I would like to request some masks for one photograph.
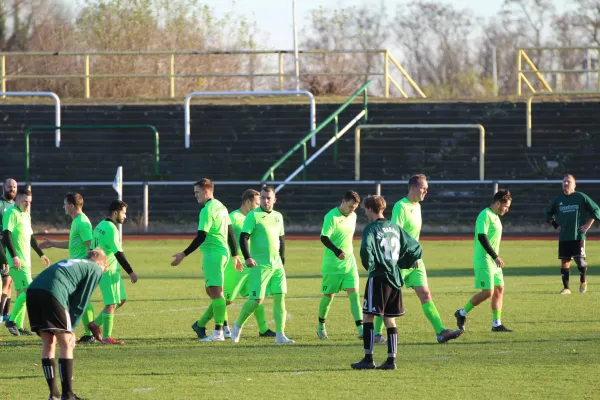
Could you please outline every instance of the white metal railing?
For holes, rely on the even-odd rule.
[[[0,92],[0,96],[3,98],[7,96],[10,97],[49,97],[53,99],[55,104],[55,126],[60,128],[61,124],[61,105],[59,97],[55,93],[51,92]],[[60,129],[55,129],[55,143],[56,149],[60,147],[61,136]]]
[[[296,91],[236,91],[214,92],[192,92],[187,95],[184,102],[184,113],[185,135],[185,149],[190,147],[191,126],[190,109],[190,102],[193,97],[236,96],[284,96],[303,95],[309,97],[310,107],[310,115],[309,128],[312,133],[316,128],[316,105],[314,97],[311,92],[303,90]],[[314,136],[311,140],[312,147],[316,147],[316,139]]]
[[[215,186],[236,186],[259,187],[264,184],[273,185],[279,185],[284,184],[294,186],[305,186],[309,185],[322,186],[344,186],[348,187],[365,186],[374,186],[375,194],[381,195],[383,185],[407,185],[407,180],[367,180],[357,181],[353,180],[345,181],[292,181],[288,182],[282,181],[214,181]],[[430,185],[492,185],[491,196],[497,192],[499,185],[520,185],[553,184],[560,185],[563,180],[427,180]],[[124,181],[123,186],[142,186],[143,208],[142,221],[144,232],[148,232],[149,226],[149,186],[192,186],[195,181]],[[93,186],[101,186],[112,187],[114,182],[110,181],[103,182],[33,182],[30,184],[32,188],[38,187]],[[581,179],[576,182],[582,184],[590,183],[593,184],[599,184],[600,180],[587,180]]]

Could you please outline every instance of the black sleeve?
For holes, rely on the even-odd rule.
[[[189,246],[182,252],[187,256],[199,248],[199,246],[203,243],[206,238],[207,234],[207,232],[199,230],[197,234],[197,235]]]
[[[247,232],[242,232],[240,235],[239,242],[242,254],[243,254],[244,260],[251,258],[248,247],[248,241],[250,236]]]
[[[328,236],[323,236],[323,234],[320,238],[321,242],[329,249],[338,257],[342,252],[342,250],[336,247]]]
[[[6,254],[4,248],[4,246],[0,245],[0,267],[5,264],[8,264],[8,259],[7,261]]]
[[[124,253],[122,252],[117,252],[116,254],[115,252],[115,257],[121,266],[127,273],[128,274],[132,274],[133,270],[126,258]]]
[[[233,228],[232,224],[228,225],[228,237],[227,239],[228,243],[231,253],[232,256],[238,256],[237,246],[235,238],[235,233],[233,229]]]
[[[554,229],[557,229],[560,225],[554,220],[550,222]]]
[[[37,254],[41,258],[44,254],[42,250],[43,249],[40,249],[38,244],[37,241],[33,235],[32,235],[30,240],[30,244],[32,248]]]
[[[12,242],[11,235],[9,230],[4,230],[2,239],[4,247],[6,247],[10,253],[11,257],[15,257],[16,253]]]
[[[283,266],[284,264],[285,266],[285,235],[283,235],[279,237],[280,247],[279,251]]]
[[[478,240],[479,242],[490,256],[493,258],[491,259],[496,259],[498,256],[494,251],[491,246],[487,237],[485,234],[480,233],[479,235],[478,233]]]

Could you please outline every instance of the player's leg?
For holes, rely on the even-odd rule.
[[[373,358],[374,336],[374,320],[376,315],[383,316],[383,295],[381,289],[381,280],[375,276],[367,279],[365,287],[363,305],[363,338],[364,358],[359,362],[351,364],[351,369],[375,369],[375,363]]]
[[[580,288],[579,290],[581,294],[587,292],[587,281],[586,277],[587,271],[587,264],[585,260],[586,259],[585,246],[585,241],[579,241],[579,253],[573,257],[577,267],[580,274]]]
[[[2,293],[0,299],[0,321],[8,321],[9,317],[9,313],[11,300],[12,286],[12,280],[10,276],[7,271],[7,273],[1,276],[2,284]]]
[[[273,316],[275,323],[275,330],[276,332],[275,343],[294,343],[294,340],[287,338],[285,334],[285,329],[287,312],[285,305],[285,296],[287,293],[287,282],[284,268],[277,268],[274,272],[267,286],[268,290],[272,295],[273,299]]]
[[[93,343],[95,340],[88,326],[88,324],[94,320],[94,309],[92,304],[89,301],[84,312],[82,315],[82,324],[84,328],[84,335],[76,342],[79,344]]]
[[[230,259],[224,273],[223,294],[226,302],[226,306],[229,306],[238,296],[242,287],[247,280],[247,273],[236,271],[234,264],[233,259]],[[227,310],[223,324],[224,334],[225,338],[231,338],[231,333],[228,324],[229,317]]]
[[[336,293],[340,292],[342,279],[343,275],[333,274],[327,274],[322,276],[321,289],[322,296],[319,303],[317,337],[320,339],[329,339],[326,330],[326,321],[331,305]]]
[[[226,301],[223,294],[224,276],[224,272],[229,259],[228,255],[215,252],[205,252],[202,259],[205,282],[208,295],[211,299],[210,308],[212,308],[213,317],[215,322],[215,329],[212,335],[205,337],[201,341],[224,341],[223,325],[226,313]]]
[[[342,283],[342,290],[346,290],[348,296],[351,314],[355,323],[359,340],[363,335],[363,316],[359,291],[359,277],[357,268],[354,268],[346,274]]]
[[[386,339],[383,333],[384,321],[383,317],[376,316],[374,325],[375,333],[375,338],[374,340],[376,344],[386,344]],[[413,286],[417,286],[421,280],[419,279],[411,279],[412,275],[415,274],[416,269],[410,268],[412,269],[401,269],[401,276],[403,281],[406,288],[409,288]],[[420,286],[427,286],[426,284]]]
[[[11,269],[10,272],[17,294],[12,314],[11,314],[8,322],[6,322],[6,326],[11,334],[15,335],[15,330],[19,332],[19,335],[24,335],[29,336],[33,333],[24,329],[24,321],[26,313],[26,290],[32,280],[30,270],[24,267],[23,267],[19,270]]]
[[[258,265],[250,269],[249,276],[249,286],[250,292],[248,300],[243,305],[237,320],[232,329],[231,340],[235,343],[239,342],[242,328],[250,317],[256,310],[260,304],[262,304],[266,294],[267,286],[274,272],[272,268]]]
[[[465,327],[467,314],[484,301],[492,297],[494,285],[494,273],[495,264],[492,266],[493,261],[490,262],[484,262],[480,265],[476,265],[474,270],[475,282],[474,288],[482,290],[475,295],[466,303],[464,307],[456,311],[454,315],[455,315],[457,322],[457,327],[461,330],[465,331]]]
[[[104,309],[93,322],[88,325],[92,333],[97,340],[101,340],[102,344],[124,344],[124,342],[113,338],[114,318],[117,307],[121,302],[121,278],[118,270],[114,271],[109,271],[103,274],[100,284],[104,305]],[[103,328],[100,334],[100,326]]]
[[[492,332],[511,332],[513,331],[505,327],[502,323],[501,318],[503,302],[504,284],[503,276],[503,272],[501,268],[497,268],[494,277],[494,290],[491,301],[492,305]]]
[[[566,295],[571,293],[569,285],[570,275],[570,262],[572,258],[572,241],[558,241],[558,257],[560,261],[561,267],[561,277],[563,285],[563,288],[560,293]]]
[[[72,387],[73,369],[73,352],[75,344],[75,336],[73,332],[66,331],[55,332],[56,339],[60,349],[60,356],[58,364],[60,375],[62,394],[62,399],[69,399],[75,397]]]
[[[213,318],[214,314],[213,310],[212,299],[207,308],[200,318],[192,324],[192,328],[197,335],[199,339],[207,338],[206,331],[206,326],[211,319]],[[206,294],[210,297],[209,290],[208,292],[208,287],[205,287]]]
[[[401,290],[391,286],[387,281],[384,281],[382,286],[384,303],[384,321],[387,331],[387,339],[388,355],[387,359],[384,363],[377,367],[377,369],[390,370],[396,370],[396,358],[398,342],[398,334],[396,326],[395,318],[400,317],[404,315],[404,310],[402,302],[402,295]]]
[[[56,339],[53,333],[41,331],[40,335],[42,342],[42,350],[41,363],[46,381],[50,392],[50,399],[59,399],[61,395],[56,383],[57,367],[56,365],[55,354]]]

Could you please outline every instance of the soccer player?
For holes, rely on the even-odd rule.
[[[511,192],[502,189],[495,194],[491,206],[481,211],[476,221],[474,240],[474,254],[473,258],[475,282],[475,289],[481,289],[481,292],[473,296],[462,309],[455,312],[458,328],[464,331],[467,315],[472,309],[491,297],[492,315],[492,332],[513,332],[502,324],[501,320],[504,286],[503,274],[504,262],[499,256],[499,251],[502,232],[502,226],[500,218],[508,212],[512,202]]]
[[[397,202],[393,208],[391,221],[407,232],[410,236],[419,241],[422,222],[421,209],[420,202],[424,200],[428,190],[428,184],[425,175],[418,174],[411,177],[408,182],[409,190],[407,196]],[[452,331],[445,328],[432,298],[428,285],[426,269],[421,259],[419,268],[413,269],[403,269],[401,272],[405,288],[413,288],[421,303],[423,312],[434,329],[438,343],[445,343],[450,340],[455,339],[463,333],[461,330]],[[383,322],[381,317],[376,317],[375,322],[375,343],[385,343],[382,333]]]
[[[82,316],[91,297],[103,274],[108,268],[107,257],[101,249],[96,249],[89,252],[84,259],[70,259],[57,262],[39,274],[31,283],[26,297],[31,329],[41,337],[42,343],[42,367],[50,392],[49,400],[73,400],[80,398],[73,393],[72,387],[74,346],[76,338],[74,332],[75,328]],[[57,342],[60,348],[60,357],[58,363],[59,373],[62,389],[62,397],[56,383],[56,372],[55,351]]]
[[[63,206],[66,215],[68,215],[72,218],[72,222],[68,241],[55,241],[47,239],[39,245],[41,249],[54,248],[68,249],[70,259],[84,259],[90,249],[93,236],[91,222],[82,210],[84,202],[81,194],[74,192],[65,194]],[[94,310],[92,304],[88,303],[85,311],[82,316],[82,320],[85,331],[84,335],[76,343],[92,343],[96,340],[87,326],[90,322],[94,320]]]
[[[9,254],[8,261],[10,270],[9,272],[14,284],[17,295],[13,311],[5,325],[11,334],[16,336],[23,335],[33,335],[23,328],[26,308],[26,291],[32,280],[31,269],[31,247],[40,257],[45,267],[50,266],[50,261],[39,247],[32,230],[29,211],[32,200],[32,195],[30,189],[20,189],[17,194],[15,204],[3,214],[3,234],[2,241]]]
[[[227,209],[221,202],[214,198],[214,184],[210,179],[204,178],[194,183],[194,192],[197,202],[204,205],[199,214],[199,222],[197,235],[189,246],[182,252],[175,254],[171,266],[178,266],[184,258],[194,252],[199,246],[202,251],[202,265],[205,281],[206,293],[211,299],[211,303],[202,317],[192,324],[192,328],[196,333],[201,341],[225,341],[223,326],[226,314],[226,301],[223,294],[224,272],[231,255],[234,261],[235,268],[242,272],[243,268],[237,252],[237,247],[234,233]],[[215,328],[213,334],[206,336],[205,325],[213,316],[215,321]]]
[[[575,191],[576,181],[574,175],[568,174],[563,177],[563,193],[554,198],[546,209],[546,221],[552,224],[559,232],[558,257],[561,261],[561,275],[564,288],[559,294],[572,294],[569,287],[570,267],[571,259],[574,259],[580,274],[580,294],[587,292],[587,282],[586,277],[587,267],[585,249],[586,234],[596,219],[600,219],[600,209],[596,203],[584,193]]]
[[[246,266],[250,268],[249,277],[249,286],[250,294],[249,299],[244,303],[237,321],[233,326],[231,340],[235,343],[239,342],[241,331],[245,323],[263,301],[268,291],[273,297],[273,313],[276,330],[275,343],[295,343],[292,339],[287,338],[284,332],[286,315],[285,298],[287,287],[284,265],[285,261],[285,243],[284,222],[281,214],[273,209],[276,199],[274,187],[264,185],[260,194],[260,207],[248,213],[245,220],[239,240],[242,253],[244,257]]]
[[[100,284],[104,306],[103,310],[88,326],[94,337],[103,344],[112,345],[121,345],[126,343],[113,338],[114,317],[115,311],[123,306],[126,301],[126,293],[119,266],[124,269],[130,278],[131,282],[135,284],[138,280],[137,274],[134,272],[123,251],[118,226],[124,222],[126,218],[127,204],[120,200],[115,200],[110,203],[108,211],[109,216],[98,224],[93,231],[92,249],[101,248],[107,256],[108,262],[108,270],[103,274]]]
[[[321,272],[323,277],[321,287],[322,296],[319,307],[317,335],[319,339],[328,339],[325,324],[335,294],[343,290],[347,292],[350,303],[350,307],[357,329],[359,338],[362,338],[363,330],[362,322],[363,318],[358,290],[359,284],[358,271],[353,249],[353,237],[355,230],[357,217],[355,211],[360,204],[360,198],[357,192],[351,190],[346,192],[340,204],[325,215],[320,238],[325,247],[323,256]]]
[[[360,254],[362,265],[369,273],[365,289],[363,306],[364,320],[363,342],[365,357],[357,363],[351,364],[352,369],[376,369],[373,357],[374,337],[374,315],[383,316],[388,336],[388,357],[386,361],[376,368],[387,370],[396,369],[397,338],[398,337],[395,318],[404,315],[401,291],[402,282],[401,269],[408,268],[418,268],[422,253],[421,245],[402,229],[392,222],[385,219],[383,213],[386,207],[386,202],[381,196],[375,195],[366,198],[364,202],[365,214],[370,223],[363,230]]]
[[[0,300],[0,323],[9,319],[9,314],[13,284],[12,280],[10,276],[8,263],[0,264],[0,270],[5,272],[0,273],[2,288],[2,294]],[[10,208],[14,206],[14,202],[17,192],[17,183],[14,179],[8,178],[3,182],[2,189],[2,196],[0,199],[0,242],[2,239],[2,233],[4,229],[1,221],[6,211]],[[0,253],[4,254],[5,250],[3,245],[0,245]]]

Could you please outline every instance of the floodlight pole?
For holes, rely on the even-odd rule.
[[[296,5],[296,0],[292,0],[293,12],[293,34],[294,46],[295,68],[296,91],[300,91],[299,68],[299,59],[297,29]]]

